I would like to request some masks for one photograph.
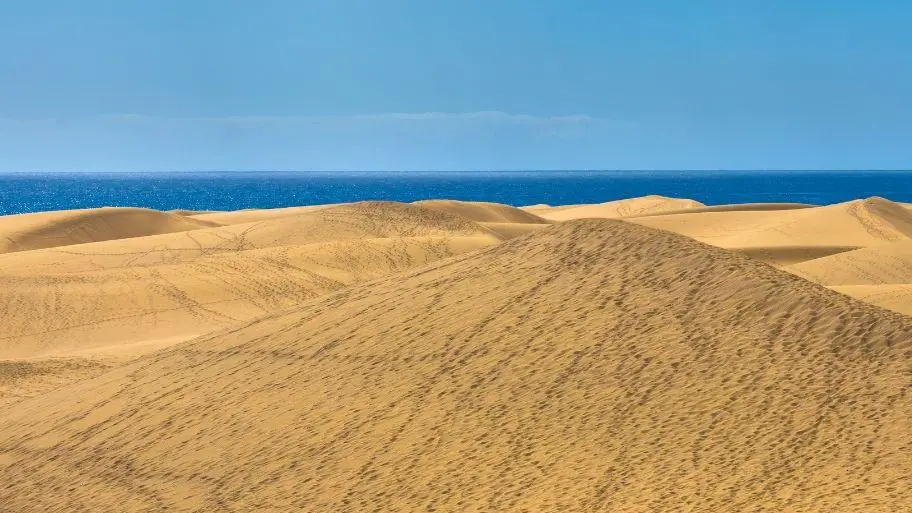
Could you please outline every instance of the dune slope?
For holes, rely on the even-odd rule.
[[[290,217],[316,210],[338,206],[333,204],[321,205],[290,207],[267,209],[249,209],[233,211],[201,212],[192,214],[192,218],[202,221],[214,223],[220,225],[242,224]]]
[[[694,207],[678,210],[673,210],[642,214],[642,216],[665,215],[679,213],[727,212],[742,211],[770,211],[803,209],[816,207],[817,205],[798,203],[741,203],[737,204],[728,204]]]
[[[774,211],[742,211],[687,213],[632,218],[629,222],[679,233],[709,244],[739,251],[776,265],[789,265],[854,249],[908,239],[912,238],[912,214],[897,204],[877,197],[820,207]]]
[[[534,232],[549,226],[550,222],[533,214],[512,206],[494,203],[447,200],[425,200],[416,202],[414,204],[431,210],[454,215],[473,221],[486,228],[502,240],[509,239]]]
[[[413,203],[425,208],[461,216],[476,222],[501,223],[547,224],[547,221],[536,215],[515,207],[496,203],[459,201],[453,200],[424,200]]]
[[[334,241],[397,237],[469,235],[492,234],[477,224],[464,218],[411,205],[389,202],[364,202],[359,203],[303,210],[298,214],[252,222],[240,223],[188,232],[157,235],[126,240],[112,240],[97,243],[46,249],[16,254],[0,255],[0,272],[16,275],[41,273],[57,274],[130,267],[139,267],[186,262],[219,254],[288,246],[295,246]]]
[[[851,251],[794,265],[785,269],[790,272],[825,285],[864,285],[912,283],[912,239],[910,239]]]
[[[668,233],[613,220],[573,221],[484,250],[316,299],[282,315],[266,318],[151,355],[125,367],[0,411],[0,509],[15,511],[117,510],[122,511],[368,511],[584,511],[903,511],[912,508],[909,373],[912,327],[906,317],[863,304],[745,257]]]
[[[5,255],[0,264],[0,358],[24,358],[70,356],[132,356],[192,338],[212,330],[289,307],[354,282],[365,281],[500,242],[487,228],[457,217],[408,205],[388,203],[366,203],[315,211],[307,215],[242,226],[232,226],[164,236],[138,238]]]
[[[830,289],[880,307],[898,312],[912,317],[912,283],[898,284],[856,285],[840,285],[828,286]]]
[[[685,211],[692,208],[706,207],[701,203],[691,199],[672,198],[656,195],[651,195],[642,197],[626,199],[597,204],[569,205],[552,207],[548,206],[537,206],[525,207],[526,211],[533,213],[545,219],[555,221],[563,221],[586,218],[617,218],[630,217],[674,211]]]
[[[785,267],[784,270],[824,285],[832,289],[878,306],[912,316],[912,239],[900,241],[854,250]]]
[[[4,216],[0,216],[0,253],[6,253],[110,240],[178,232],[183,232],[215,226],[209,222],[187,218],[176,214],[141,208],[121,208],[107,207],[97,209],[58,211]]]

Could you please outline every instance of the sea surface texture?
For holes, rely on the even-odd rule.
[[[121,173],[18,173],[0,174],[0,214],[111,206],[132,206],[158,209],[233,210],[248,208],[266,208],[372,200],[412,201],[433,198],[499,202],[518,206],[542,203],[554,205],[602,202],[651,194],[691,198],[709,205],[750,202],[792,202],[828,204],[877,195],[901,202],[912,202],[912,171],[873,171],[845,172],[809,171],[745,172],[725,171],[711,172],[575,171],[413,172],[199,172]]]

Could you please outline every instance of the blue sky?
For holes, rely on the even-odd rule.
[[[912,3],[907,0],[692,0],[613,1],[545,0],[180,0],[32,0],[28,2],[0,2],[0,171],[31,170],[346,169],[912,169]]]

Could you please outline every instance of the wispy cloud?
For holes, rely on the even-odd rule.
[[[462,120],[473,120],[520,123],[593,123],[610,121],[583,114],[560,116],[537,116],[526,114],[515,114],[499,111],[478,111],[462,113],[430,112],[416,113],[398,113],[357,115],[350,118],[355,119],[404,120],[413,121]]]
[[[317,116],[221,116],[199,117],[172,117],[150,116],[138,114],[119,114],[99,116],[97,120],[128,123],[159,122],[172,123],[217,123],[240,124],[301,124],[335,122],[384,121],[421,122],[471,121],[538,125],[610,124],[623,125],[628,123],[623,121],[596,117],[585,114],[580,114],[553,116],[542,116],[526,114],[516,114],[499,111],[481,111],[457,113],[432,111],[426,112],[407,113],[403,112],[389,113]]]
[[[642,129],[633,124],[584,114],[566,115],[537,115],[490,111],[468,112],[427,112],[310,116],[235,116],[171,117],[129,113],[75,118],[0,119],[0,169],[359,169],[466,169],[595,168],[593,154],[602,155],[619,149]]]

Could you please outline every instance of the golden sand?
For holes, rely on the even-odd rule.
[[[559,221],[587,218],[619,218],[680,211],[696,208],[705,207],[702,203],[692,200],[653,195],[644,197],[613,201],[601,204],[569,205],[552,207],[547,205],[534,205],[523,209],[548,220]]]
[[[893,511],[912,510],[912,319],[886,309],[912,314],[912,210],[879,197],[817,208],[790,204],[705,207],[689,200],[647,197],[598,206],[526,207],[457,202],[373,203],[214,213],[101,210],[0,217],[0,233],[17,235],[0,265],[0,511]],[[98,217],[137,216],[103,229]],[[587,216],[628,218],[571,220]]]

